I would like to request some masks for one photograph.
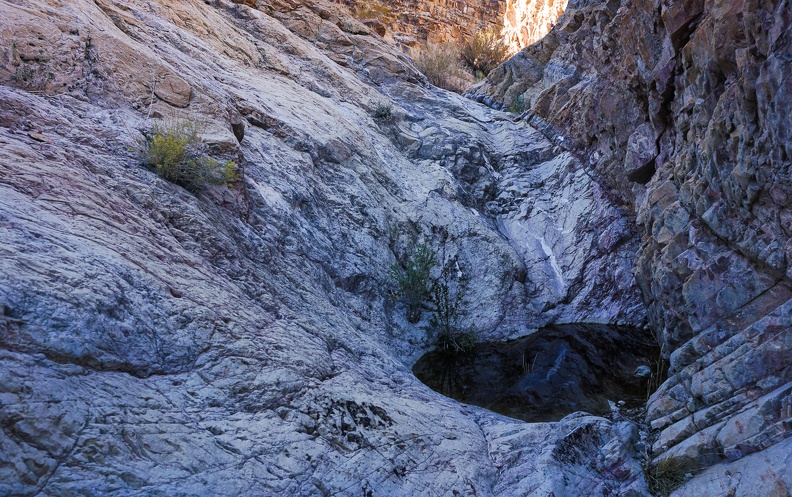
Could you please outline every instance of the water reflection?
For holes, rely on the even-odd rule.
[[[598,325],[564,325],[545,328],[529,336],[508,342],[478,344],[471,353],[461,354],[434,351],[422,356],[413,369],[415,375],[429,387],[452,398],[526,421],[553,421],[577,410],[604,416],[610,411],[608,401],[623,401],[625,407],[642,407],[647,397],[647,384],[660,351],[646,330]]]

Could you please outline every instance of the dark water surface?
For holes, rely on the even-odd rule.
[[[413,372],[421,381],[434,390],[459,401],[483,407],[511,417],[528,421],[555,421],[576,411],[585,411],[599,416],[610,413],[609,401],[624,401],[624,408],[641,407],[647,398],[649,377],[641,374],[640,366],[652,368],[656,365],[659,354],[658,346],[648,331],[634,328],[576,324],[546,327],[529,336],[506,342],[479,343],[472,352],[464,354],[435,351],[426,354],[414,365]]]

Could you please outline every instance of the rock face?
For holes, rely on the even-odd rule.
[[[520,104],[526,111],[522,116],[577,153],[614,194],[633,207],[643,236],[635,274],[649,307],[650,322],[660,337],[670,362],[670,378],[649,402],[648,419],[659,434],[652,453],[659,458],[678,457],[711,468],[692,480],[678,495],[786,495],[792,486],[790,393],[792,389],[792,216],[790,156],[792,101],[792,13],[788,2],[649,2],[573,2],[550,35],[501,66],[476,91],[480,100],[501,108]]]
[[[328,2],[299,0],[185,2],[78,0],[60,3],[25,0],[0,3],[0,468],[0,494],[12,496],[101,495],[479,495],[648,495],[635,449],[635,424],[577,414],[557,423],[527,424],[453,401],[429,390],[410,373],[411,364],[427,349],[423,325],[406,322],[404,306],[390,298],[388,269],[422,240],[454,264],[467,289],[461,325],[493,340],[525,334],[544,324],[582,321],[642,325],[648,316],[632,273],[640,238],[628,211],[585,171],[583,163],[522,121],[427,85],[407,58]],[[243,181],[193,194],[165,181],[141,164],[140,145],[153,123],[164,118],[196,121],[214,158],[234,160],[244,169]],[[371,117],[380,102],[392,106],[393,122]]]
[[[502,28],[507,1],[501,0],[394,0],[383,2],[364,0],[333,0],[354,9],[358,9],[363,14],[361,18],[372,26],[380,25],[387,39],[401,45],[410,46],[426,41],[437,43],[458,43],[471,38],[477,31],[491,27]]]
[[[504,18],[503,37],[508,46],[515,52],[538,41],[550,32],[552,28],[566,9],[567,0],[507,0]]]
[[[539,40],[548,33],[565,9],[567,0],[478,0],[458,1],[436,0],[425,1],[409,0],[398,0],[386,2],[373,2],[369,0],[334,0],[339,3],[359,12],[362,20],[390,41],[409,46],[425,41],[445,43],[458,43],[471,38],[479,30],[490,28],[501,29],[503,40],[514,53]]]

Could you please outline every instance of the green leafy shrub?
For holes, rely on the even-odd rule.
[[[418,70],[425,75],[432,84],[438,87],[461,93],[473,80],[472,76],[464,70],[461,64],[459,50],[452,44],[438,44],[428,43],[412,52],[413,59]]]
[[[508,47],[504,44],[497,28],[492,27],[484,30],[479,30],[474,36],[462,44],[461,55],[461,59],[470,67],[477,72],[479,71],[485,75],[504,61],[508,56]]]
[[[409,322],[414,323],[419,322],[421,315],[421,305],[429,298],[431,290],[431,270],[436,264],[436,253],[424,244],[419,244],[413,248],[409,257],[403,265],[397,264],[391,265],[390,274],[396,285],[396,294],[407,306],[407,318]]]
[[[472,326],[467,331],[460,328],[460,318],[464,314],[463,301],[467,286],[461,277],[461,272],[456,258],[447,260],[436,279],[432,277],[433,270],[437,265],[437,253],[425,244],[413,244],[404,263],[391,265],[390,274],[394,287],[393,294],[407,306],[407,318],[410,323],[417,323],[420,319],[424,307],[432,313],[425,328],[428,341],[440,350],[456,353],[471,352],[477,341],[477,336]],[[398,235],[398,229],[388,221],[387,227],[392,251]]]
[[[193,122],[177,120],[164,123],[158,123],[154,125],[144,148],[144,160],[147,165],[155,170],[159,176],[192,192],[197,192],[211,185],[231,184],[239,179],[239,169],[234,161],[219,161],[204,154],[206,148]]]

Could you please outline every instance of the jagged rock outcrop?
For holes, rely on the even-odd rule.
[[[638,246],[637,229],[624,209],[585,171],[581,162],[523,122],[425,84],[408,59],[329,3],[319,1],[183,2],[81,0],[59,3],[25,0],[0,4],[0,495],[65,495],[501,495],[648,495],[635,449],[636,427],[630,421],[573,415],[558,423],[527,424],[458,403],[429,390],[410,373],[410,366],[427,347],[422,323],[411,325],[389,295],[388,270],[414,241],[424,240],[455,264],[467,285],[464,322],[486,338],[512,338],[550,322],[589,321],[641,325],[648,316],[632,273]],[[141,164],[139,148],[153,122],[171,118],[195,120],[215,159],[234,159],[244,170],[244,181],[194,194],[163,180]],[[394,122],[375,121],[373,111],[382,101],[393,107]]]
[[[709,468],[674,495],[787,495],[792,485],[791,393],[792,389],[792,222],[791,120],[792,110],[792,13],[789,2],[703,1],[677,3],[650,0],[627,2],[570,2],[568,9],[549,36],[501,66],[476,91],[479,99],[496,106],[524,105],[524,117],[580,155],[595,174],[634,209],[643,235],[636,275],[650,308],[650,319],[670,358],[670,378],[650,400],[648,419],[659,434],[653,450],[656,458],[680,457]]]

